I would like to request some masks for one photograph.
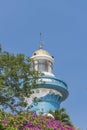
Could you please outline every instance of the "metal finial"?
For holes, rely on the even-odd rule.
[[[42,38],[42,33],[40,31],[40,42],[39,49],[43,49],[43,45]]]
[[[40,41],[42,41],[42,33],[40,31]]]
[[[39,49],[43,49],[43,43],[41,41],[39,48]]]

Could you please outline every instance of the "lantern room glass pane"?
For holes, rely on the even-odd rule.
[[[52,67],[51,69],[51,63],[49,61],[45,60],[39,60],[38,63],[38,71],[40,71],[51,72]]]
[[[43,59],[39,59],[41,60],[36,60],[32,63],[31,68],[31,70],[34,70],[42,72],[44,71],[45,72],[50,72],[51,74],[52,70],[52,63],[50,61]]]

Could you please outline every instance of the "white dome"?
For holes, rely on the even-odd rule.
[[[39,55],[44,55],[51,56],[46,50],[40,49],[36,51],[35,51],[32,56]]]

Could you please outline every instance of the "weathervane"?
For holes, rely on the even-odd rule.
[[[40,31],[40,42],[39,49],[43,49],[43,45],[42,38],[42,33]]]

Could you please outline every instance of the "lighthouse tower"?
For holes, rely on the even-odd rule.
[[[36,70],[37,71],[42,72],[44,75],[39,78],[38,83],[38,88],[34,89],[34,94],[32,94],[28,101],[28,109],[31,111],[35,111],[36,113],[43,112],[45,113],[49,111],[50,110],[55,111],[53,110],[58,110],[60,107],[60,103],[66,99],[68,95],[68,89],[67,84],[63,81],[57,78],[53,73],[53,69],[54,57],[50,55],[47,51],[43,49],[43,47],[42,43],[41,43],[38,50],[34,52],[31,58],[32,60],[33,58],[32,63],[32,69]]]

